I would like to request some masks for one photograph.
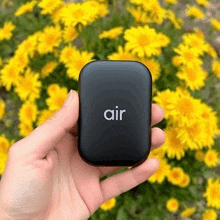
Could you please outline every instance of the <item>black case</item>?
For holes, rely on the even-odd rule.
[[[84,66],[80,73],[78,84],[80,102],[78,127],[79,131],[78,139],[79,143],[79,153],[83,160],[91,165],[106,166],[136,166],[144,162],[149,154],[151,142],[151,114],[152,92],[152,77],[148,68],[142,63],[135,61],[116,61],[104,60],[102,61],[92,61]]]

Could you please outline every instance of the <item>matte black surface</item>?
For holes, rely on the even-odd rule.
[[[84,66],[79,77],[79,95],[80,99],[79,126],[79,153],[83,160],[92,165],[107,166],[136,166],[143,162],[148,156],[150,150],[151,136],[151,112],[152,90],[152,77],[147,67],[142,63],[134,61],[109,61],[93,61]],[[114,120],[106,120],[103,113],[108,110],[114,110]],[[105,117],[113,119],[113,112],[108,112]],[[122,120],[120,120],[120,110],[126,110],[122,114]],[[116,110],[118,110],[118,120],[116,120]]]

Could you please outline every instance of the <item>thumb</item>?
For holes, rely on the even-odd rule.
[[[41,125],[36,128],[32,133],[23,139],[14,144],[11,148],[17,148],[20,156],[27,156],[36,159],[42,159],[58,144],[77,122],[79,115],[79,99],[78,94],[75,90],[71,90],[68,95],[63,105],[54,115]]]

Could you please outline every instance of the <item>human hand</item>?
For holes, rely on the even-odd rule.
[[[136,167],[114,175],[100,182],[100,178],[114,171],[118,170],[121,166],[113,167],[100,167],[92,166],[84,162],[79,155],[78,150],[78,133],[77,126],[79,114],[79,100],[78,95],[75,91],[71,91],[68,96],[62,108],[43,124],[38,127],[29,135],[16,143],[9,148],[8,158],[0,184],[0,219],[26,220],[45,220],[88,219],[102,203],[125,192],[147,180],[157,169],[159,162],[155,159],[150,158],[140,165]],[[165,142],[165,132],[159,128],[151,128],[151,150],[161,145]],[[163,112],[158,105],[152,104],[152,113],[151,126],[159,123],[163,118]]]

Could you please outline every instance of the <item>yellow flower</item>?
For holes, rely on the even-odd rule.
[[[111,209],[116,205],[116,201],[115,197],[112,198],[104,202],[100,207],[102,210],[106,211]]]
[[[52,20],[54,24],[58,24],[62,19],[63,8],[65,7],[66,3],[62,2],[62,4],[60,4],[60,6],[53,11],[51,15],[50,15]]]
[[[0,41],[5,40],[3,39],[9,40],[12,36],[12,32],[16,27],[11,21],[7,21],[7,23],[6,21],[1,29],[0,27]]]
[[[134,60],[135,56],[131,54],[131,53],[127,51],[120,45],[118,47],[118,51],[109,55],[108,58],[110,60]]]
[[[160,4],[157,0],[155,1],[144,1],[142,4],[145,11],[149,13],[149,16],[151,20],[151,22],[154,22],[158,24],[162,24],[163,21],[166,17],[166,10],[160,6]]]
[[[176,17],[175,13],[173,12],[175,11],[169,10],[166,11],[166,16],[172,23],[176,29],[181,29],[182,23],[183,25],[183,20],[180,18]]]
[[[103,31],[100,35],[99,33],[99,39],[107,38],[111,39],[115,39],[116,38],[123,33],[123,27],[121,26],[117,27],[115,27],[107,31]]]
[[[202,111],[202,115],[201,119],[202,119],[200,124],[203,124],[203,129],[202,127],[203,133],[203,134],[200,138],[201,140],[201,144],[204,146],[208,146],[210,149],[214,144],[214,140],[219,131],[218,126],[218,121],[217,112],[214,112],[212,108],[208,106],[204,103],[202,103],[201,107]]]
[[[41,125],[43,123],[53,115],[56,111],[54,109],[53,111],[46,109],[42,110],[39,112],[39,115],[37,121],[37,126]]]
[[[195,154],[195,159],[200,162],[202,162],[204,159],[204,153],[202,151],[198,150],[197,150]]]
[[[187,208],[183,211],[182,211],[180,215],[183,219],[183,217],[188,217],[192,215],[196,212],[196,208],[194,207],[190,207],[192,208]]]
[[[209,6],[210,4],[211,3],[207,0],[196,0],[197,3],[202,6]]]
[[[8,152],[10,148],[11,143],[9,141],[5,136],[4,134],[2,135],[0,135],[0,175],[2,175],[4,171],[6,163],[8,156]]]
[[[159,167],[155,173],[148,179],[149,182],[154,183],[156,182],[161,183],[164,181],[165,177],[167,177],[169,175],[170,169],[170,165],[168,163],[166,158],[162,159],[160,159],[160,162]]]
[[[2,100],[0,100],[0,121],[2,119],[5,113],[5,106],[6,106],[4,101]]]
[[[64,41],[67,43],[72,41],[78,36],[78,32],[76,30],[73,26],[69,26],[65,27],[63,34]]]
[[[16,10],[15,15],[16,16],[20,16],[24,14],[28,13],[32,11],[37,2],[34,0],[35,1],[30,1],[22,5]]]
[[[49,76],[49,74],[53,72],[56,67],[57,67],[58,63],[54,61],[50,61],[52,62],[49,62],[42,68],[41,73],[41,77],[44,78],[48,76]]]
[[[177,0],[165,0],[166,3],[171,4],[177,4]]]
[[[192,18],[203,19],[205,18],[205,14],[196,6],[193,6],[187,5],[187,8],[185,12],[187,16],[191,16]]]
[[[157,91],[157,95],[153,97],[153,101],[157,102],[157,104],[161,106],[163,109],[164,107],[165,113],[164,118],[167,119],[168,119],[169,116],[170,118],[170,105],[172,105],[172,104],[177,102],[178,98],[178,94],[173,91],[172,91],[168,89],[166,89],[166,90],[158,92]]]
[[[167,200],[166,205],[167,210],[174,213],[179,209],[179,204],[178,200],[174,198],[169,198],[171,199]]]
[[[16,51],[16,52],[13,58],[16,66],[16,70],[19,72],[23,72],[23,71],[27,66],[29,62],[28,56],[27,53],[22,53],[22,51]]]
[[[152,58],[148,59],[149,58],[141,58],[139,59],[135,59],[138,61],[142,63],[147,66],[151,73],[153,83],[154,81],[155,83],[155,79],[156,81],[160,76],[161,69],[160,64],[158,61]]]
[[[198,35],[198,33],[187,33],[182,36],[183,40],[183,44],[184,44],[189,47],[193,47],[194,50],[198,50],[197,51],[199,55],[203,55],[208,49],[208,44],[206,43],[205,38]]]
[[[205,145],[206,141],[204,132],[205,128],[205,125],[202,120],[201,123],[195,123],[191,125],[178,127],[178,133],[177,135],[183,145],[185,145],[185,148],[188,149],[195,150],[202,149]]]
[[[7,155],[11,144],[10,143],[10,142],[3,133],[1,136],[0,134],[0,159],[3,155]]]
[[[19,134],[24,137],[28,136],[34,129],[32,124],[30,123],[25,122],[21,122],[19,125]]]
[[[148,157],[151,158],[155,158],[159,160],[165,159],[164,158],[165,153],[164,146],[163,144],[160,148],[156,148],[156,149],[150,151],[150,153]]]
[[[210,20],[213,28],[216,30],[220,30],[220,20],[219,20],[215,18],[211,18]]]
[[[216,76],[216,77],[220,78],[220,60],[214,60],[212,64],[212,70]]]
[[[188,186],[190,182],[190,178],[189,175],[185,174],[184,175],[184,176],[182,180],[178,185],[179,186],[183,188],[187,187]]]
[[[102,17],[108,14],[109,12],[108,6],[108,2],[105,0],[101,1],[103,0],[96,1],[92,0],[90,2],[90,0],[86,2],[88,6],[89,4],[91,8],[91,10],[95,11],[94,12],[94,18]]]
[[[20,109],[18,114],[20,122],[25,122],[26,124],[30,123],[31,124],[36,121],[38,112],[37,107],[38,106],[34,103],[32,103],[28,101],[24,103],[23,103]]]
[[[15,88],[15,92],[17,93],[21,100],[28,100],[33,101],[40,96],[40,92],[42,84],[41,81],[37,80],[39,79],[39,73],[36,73],[32,72],[30,68],[28,68],[25,73],[24,76],[19,76],[19,78]]]
[[[218,164],[219,159],[219,155],[218,151],[217,151],[213,149],[209,149],[205,154],[204,156],[204,160],[205,164],[209,167],[216,167]]]
[[[39,41],[38,50],[40,54],[44,54],[49,52],[53,52],[54,47],[58,47],[60,45],[62,38],[62,34],[60,26],[56,25],[58,26],[49,26],[45,27],[44,31],[39,36]]]
[[[176,75],[177,75],[178,78],[181,79],[185,81],[187,87],[189,87],[192,91],[201,89],[204,85],[205,87],[205,81],[208,75],[208,73],[202,69],[202,67],[197,65],[193,65],[191,66],[184,66],[180,67],[180,68]]]
[[[170,182],[175,185],[179,185],[183,180],[184,176],[184,172],[182,168],[180,167],[175,167],[173,168],[172,168],[168,174],[167,178],[169,182]]]
[[[43,14],[52,14],[56,8],[57,9],[61,4],[62,6],[62,0],[55,0],[57,1],[51,0],[41,0],[38,4],[38,6],[42,9],[41,12]]]
[[[212,208],[220,209],[220,178],[219,178],[215,180],[213,178],[209,178],[208,181],[208,183],[206,187],[206,192],[204,193],[204,197],[206,197],[208,207],[214,207]]]
[[[215,49],[209,44],[208,43],[207,49],[207,53],[213,58],[217,58],[217,53]]]
[[[0,159],[0,175],[2,175],[4,171],[8,157],[8,154],[5,154],[1,156]]]
[[[168,158],[176,158],[178,160],[185,156],[185,145],[183,145],[181,141],[178,137],[177,135],[178,133],[178,129],[176,129],[173,127],[167,127],[164,131],[166,135],[166,139],[164,145],[163,143],[163,148],[164,148],[166,153],[167,153]]]
[[[33,58],[35,51],[37,48],[36,49],[38,37],[39,33],[37,32],[34,33],[34,34],[27,37],[27,39],[25,39],[22,43],[18,45],[18,48],[16,52],[21,53],[28,55],[32,58]]]
[[[217,216],[218,218],[216,211],[212,209],[207,209],[203,212],[202,216],[202,220],[217,220]]]
[[[19,72],[17,71],[15,67],[16,65],[14,59],[11,59],[8,64],[4,66],[4,67],[0,72],[0,78],[1,84],[5,87],[7,91],[10,91],[11,89],[11,87],[15,85],[17,81],[19,76]]]
[[[69,63],[73,62],[74,58],[73,57],[74,54],[78,51],[75,45],[69,45],[65,47],[64,47],[61,52],[60,55],[60,61],[67,65]]]
[[[60,86],[57,84],[50,84],[47,88],[47,92],[49,96],[57,95],[55,94],[58,93],[60,89]]]
[[[78,81],[79,75],[81,70],[85,65],[91,61],[92,61],[92,56],[93,58],[94,54],[93,52],[81,51],[75,51],[72,58],[72,62],[68,63],[67,66],[67,73],[68,77],[72,78]]]
[[[135,54],[137,53],[139,57],[144,57],[144,55],[148,56],[149,57],[153,55],[157,55],[157,56],[161,54],[161,47],[166,47],[170,42],[170,41],[169,37],[161,33],[156,33],[155,29],[151,28],[147,25],[143,26],[145,27],[138,26],[137,28],[135,27],[130,27],[132,28],[126,30],[124,34],[124,37],[127,42],[125,45],[125,49],[128,50],[132,50],[132,53]]]
[[[201,100],[195,98],[189,94],[180,93],[180,92],[176,90],[176,99],[173,99],[174,102],[173,103],[169,103],[169,106],[167,107],[167,111],[169,111],[170,119],[172,119],[173,122],[177,122],[179,126],[187,128],[191,126],[194,126],[196,122],[200,119],[202,110],[200,107],[201,107]],[[166,112],[166,107],[165,110]]]
[[[91,4],[89,4],[86,2],[82,3],[72,3],[68,4],[63,8],[62,13],[62,19],[63,23],[67,26],[74,26],[78,24],[79,23],[83,24],[85,26],[90,23],[92,22],[98,17],[96,13],[97,13],[97,11],[95,7],[91,7]]]
[[[3,61],[1,57],[0,58],[0,68],[3,64]]]
[[[174,51],[178,54],[179,60],[180,63],[186,65],[193,65],[191,64],[197,65],[201,65],[203,63],[201,59],[199,58],[199,54],[197,49],[183,44],[179,44],[177,48],[174,48]]]
[[[127,11],[129,11],[134,18],[136,22],[141,23],[148,23],[152,20],[146,15],[148,14],[144,11],[143,11],[142,7],[139,6],[136,8],[128,6],[126,7]]]
[[[50,93],[50,96],[46,99],[46,103],[48,106],[49,110],[57,110],[61,108],[68,94],[68,91],[66,87],[58,87],[58,90],[54,93]]]

